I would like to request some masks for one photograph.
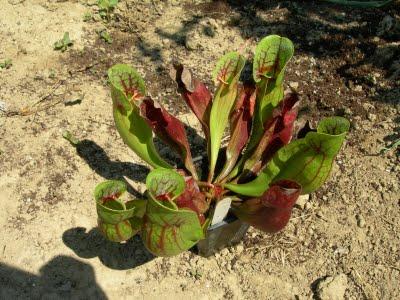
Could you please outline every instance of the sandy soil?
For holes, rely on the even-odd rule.
[[[0,0],[0,61],[10,58],[13,64],[9,69],[0,69],[0,224],[0,299],[56,299],[60,298],[93,299],[314,299],[346,299],[400,299],[400,222],[399,153],[393,150],[381,155],[380,150],[399,136],[399,68],[400,62],[398,28],[383,30],[378,37],[379,24],[386,16],[399,20],[399,5],[373,10],[360,10],[305,1],[252,1],[248,4],[232,1],[122,1],[106,23],[98,16],[95,1]],[[148,169],[122,142],[113,125],[110,94],[106,84],[106,69],[116,62],[133,64],[146,77],[151,95],[166,105],[169,110],[180,113],[180,118],[198,131],[199,126],[178,97],[168,75],[168,67],[172,60],[178,60],[191,68],[203,80],[210,83],[210,73],[217,58],[226,51],[239,48],[246,40],[253,46],[260,37],[271,33],[289,36],[296,44],[296,53],[287,70],[287,83],[299,91],[303,102],[301,118],[316,121],[327,115],[344,115],[353,122],[349,138],[338,158],[329,181],[320,191],[298,205],[288,226],[283,232],[272,236],[251,229],[242,242],[207,259],[188,252],[172,258],[154,258],[146,251],[137,237],[125,244],[115,244],[105,241],[96,230],[96,214],[92,192],[96,184],[106,178],[125,178],[137,192],[143,192],[143,182]],[[53,51],[53,45],[67,30],[75,44],[65,52]],[[76,150],[61,136],[66,129],[84,142]],[[100,39],[98,31],[106,28],[114,40],[110,45]],[[84,23],[83,16],[88,12],[94,15],[92,20]],[[168,151],[160,144],[161,151],[168,156]],[[196,130],[190,136],[196,141]]]

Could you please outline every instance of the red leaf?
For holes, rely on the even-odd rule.
[[[204,213],[208,210],[208,206],[205,195],[201,192],[195,180],[191,177],[186,177],[186,186],[185,190],[175,201],[175,202],[179,208],[186,208],[191,210],[197,213],[199,218],[200,223],[203,224],[205,220]]]
[[[217,180],[220,180],[227,176],[233,169],[242,150],[247,143],[250,136],[255,103],[256,97],[254,85],[245,85],[240,91],[239,96],[236,102],[235,107],[230,116],[231,120],[230,124],[231,132],[231,137],[226,150],[226,163]]]
[[[176,82],[178,86],[178,90],[188,105],[192,110],[195,114],[201,123],[205,134],[208,140],[209,134],[209,120],[212,101],[211,102],[212,98],[211,94],[204,83],[201,82],[195,78],[193,78],[189,70],[185,68],[180,64],[176,64],[171,72],[171,75]]]
[[[189,145],[185,130],[183,124],[178,119],[171,115],[163,108],[159,104],[154,102],[151,98],[145,98],[140,105],[141,114],[146,121],[160,139],[177,151],[183,160],[186,167],[192,174],[197,179],[197,174],[193,163]]]
[[[279,138],[282,142],[285,145],[289,143],[292,137],[294,123],[297,117],[299,101],[297,94],[288,94],[282,102],[281,107],[281,112],[277,119],[277,124],[274,131],[274,138]]]
[[[239,153],[241,151],[247,142],[250,134],[252,119],[254,113],[255,101],[256,100],[255,87],[251,85],[244,85],[241,90],[237,101],[235,105],[235,108],[231,115],[231,139],[231,143],[236,146],[235,150],[239,149]],[[237,141],[232,142],[236,137]]]
[[[256,149],[249,160],[252,164],[245,166],[247,173],[240,179],[244,181],[251,175],[258,174],[263,169],[266,164],[279,149],[290,142],[293,132],[294,123],[297,117],[299,100],[297,94],[291,94],[287,95],[278,108],[273,111],[273,117],[264,124],[264,133]]]
[[[243,221],[259,229],[269,233],[273,233],[281,230],[286,226],[290,218],[293,207],[301,192],[301,186],[294,181],[286,180],[282,180],[274,183],[270,187],[260,198],[253,198],[246,201],[237,207],[233,207],[233,210],[238,217]]]

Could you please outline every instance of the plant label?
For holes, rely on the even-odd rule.
[[[221,200],[217,203],[215,209],[212,221],[211,222],[211,226],[212,226],[219,223],[220,222],[225,218],[228,213],[229,209],[231,205],[232,199],[228,197]]]

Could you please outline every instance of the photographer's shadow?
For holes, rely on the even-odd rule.
[[[98,299],[100,300],[108,298],[96,281],[94,268],[90,265],[68,256],[57,256],[41,267],[38,274],[34,274],[23,270],[0,262],[0,299]]]
[[[139,236],[136,235],[125,243],[116,243],[106,240],[96,228],[92,228],[88,233],[84,227],[76,227],[65,231],[62,238],[65,245],[74,251],[79,257],[87,259],[97,257],[106,266],[112,269],[124,270],[131,269],[151,261],[154,257],[144,246]]]

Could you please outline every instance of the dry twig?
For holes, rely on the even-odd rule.
[[[49,93],[42,97],[30,107],[26,107],[21,109],[17,111],[3,111],[6,117],[17,116],[26,116],[40,112],[48,109],[49,108],[54,106],[62,102],[62,100],[54,103],[50,103],[41,107],[39,107],[35,108],[35,107],[49,99],[54,96],[55,91],[63,84],[65,83],[65,80],[59,80],[53,87]]]

